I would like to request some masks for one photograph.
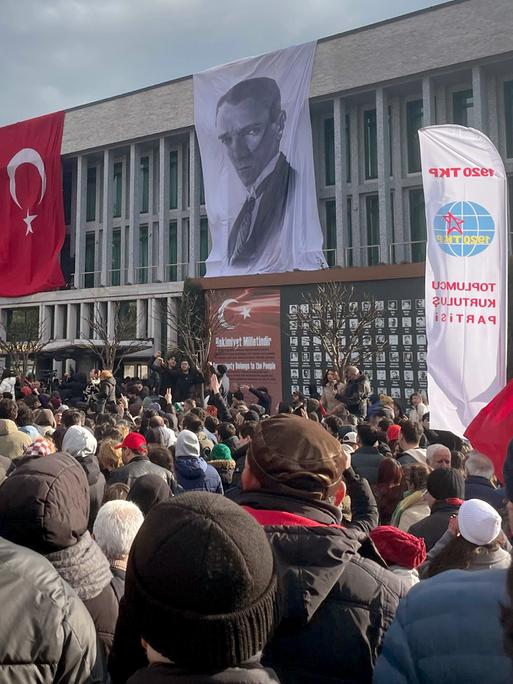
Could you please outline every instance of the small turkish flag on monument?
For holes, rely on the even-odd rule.
[[[494,465],[496,474],[502,481],[502,471],[509,443],[513,438],[513,379],[477,414],[466,430],[465,435],[475,449],[490,458]]]
[[[61,287],[65,284],[59,261],[60,253],[65,238],[61,162],[60,156],[64,121],[64,111],[0,128],[0,297],[16,297]]]

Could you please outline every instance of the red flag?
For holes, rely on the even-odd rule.
[[[494,465],[496,475],[501,479],[503,466],[509,444],[513,437],[513,379],[477,414],[464,433],[474,448],[490,458]]]
[[[65,237],[61,164],[60,156],[64,118],[64,112],[56,113],[0,128],[0,226],[2,233],[0,244],[0,297],[14,297],[62,287],[64,283],[59,261],[60,253]]]

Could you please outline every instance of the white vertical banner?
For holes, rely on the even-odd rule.
[[[480,131],[455,125],[441,125],[424,128],[419,131],[427,227],[426,285],[426,317],[428,384],[431,426],[435,429],[445,429],[461,435],[475,416],[506,384],[507,292],[507,190],[505,170],[498,152],[489,139]]]

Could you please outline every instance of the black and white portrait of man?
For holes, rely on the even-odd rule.
[[[218,67],[194,76],[195,125],[200,147],[207,210],[212,246],[207,262],[207,276],[281,272],[293,270],[313,270],[327,266],[322,251],[322,233],[318,215],[308,97],[315,46],[308,44]]]

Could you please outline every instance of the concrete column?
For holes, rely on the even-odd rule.
[[[177,342],[177,338],[176,331],[169,323],[169,319],[167,319],[167,342],[168,350],[175,346]],[[176,307],[177,303],[177,298],[173,297],[168,297],[167,302],[168,310],[172,310],[171,307]]]
[[[117,307],[119,306],[119,302],[110,300],[107,304],[107,331],[109,338],[113,338],[115,333],[115,327]]]
[[[136,335],[137,339],[143,339],[148,336],[147,331],[147,325],[146,323],[148,310],[147,306],[149,301],[142,299],[137,299],[136,302],[137,311],[136,326]]]
[[[359,153],[360,130],[359,123],[359,108],[355,104],[350,111],[350,135],[351,157],[351,180],[352,214],[351,226],[352,236],[352,260],[353,266],[358,266],[362,264],[361,236],[360,203],[359,187],[360,183],[360,168],[359,161],[363,158]]]
[[[74,287],[78,289],[83,286],[83,274],[85,270],[85,248],[86,226],[86,209],[87,187],[87,161],[86,157],[79,155],[77,159],[76,201],[75,224],[75,264]]]
[[[346,109],[344,99],[337,97],[334,100],[334,140],[335,162],[335,192],[336,214],[336,264],[339,266],[345,266],[345,249],[346,245],[345,234],[345,230],[347,219],[347,190],[345,161],[346,159],[346,147],[345,124]]]
[[[134,284],[138,283],[139,249],[140,200],[140,156],[138,148],[133,142],[130,146],[129,197],[129,232],[128,236],[129,244],[127,282],[129,284]]]
[[[505,150],[500,149],[499,129],[497,112],[499,112],[498,87],[498,78],[494,75],[487,75],[487,89],[488,93],[487,102],[487,111],[492,114],[488,117],[488,135],[494,144],[505,157]]]
[[[389,262],[389,251],[388,246],[391,241],[391,234],[390,177],[390,144],[388,118],[388,99],[384,89],[380,87],[376,92],[377,146],[378,175],[379,218],[380,248],[380,261],[387,263]]]
[[[68,304],[67,318],[67,322],[66,339],[70,340],[74,340],[76,337],[76,331],[79,305],[73,304]]]
[[[425,76],[422,81],[423,116],[423,126],[428,126],[436,124],[435,90],[432,83],[432,79],[428,76]]]
[[[161,332],[160,307],[160,300],[157,298],[151,298],[148,302],[148,337],[153,338],[153,347],[154,351],[166,352],[162,349]]]
[[[112,154],[108,148],[104,152],[103,167],[104,171],[103,176],[103,190],[102,223],[103,227],[102,234],[102,239],[100,285],[105,286],[110,286],[112,281],[111,274],[112,267],[113,215],[113,165]]]
[[[89,339],[89,321],[91,317],[91,304],[88,302],[82,302],[80,305],[80,332],[82,338]]]
[[[188,241],[189,251],[188,277],[196,277],[199,273],[199,267],[198,263],[200,255],[199,245],[200,223],[200,165],[199,146],[196,139],[195,129],[189,132],[189,183],[190,201]]]
[[[474,111],[474,128],[486,134],[488,129],[487,120],[487,108],[485,80],[483,67],[479,66],[473,66],[472,71],[473,107]]]
[[[169,170],[170,166],[169,161],[169,145],[167,139],[162,136],[159,140],[159,165],[158,210],[158,244],[157,267],[157,282],[164,282],[168,280],[166,270],[166,266],[168,262],[169,248]]]
[[[398,98],[392,102],[392,137],[393,141],[392,170],[395,185],[394,190],[394,225],[393,238],[392,242],[397,243],[403,243],[406,239],[404,220],[403,193],[402,183],[403,173],[403,151],[402,138],[405,133],[401,125],[401,100]],[[393,249],[392,260],[397,263],[405,259],[405,245],[401,244],[395,244]]]
[[[39,320],[42,331],[42,337],[43,341],[48,341],[54,338],[54,332],[51,323],[52,322],[50,308],[51,305],[41,304],[39,307]]]

